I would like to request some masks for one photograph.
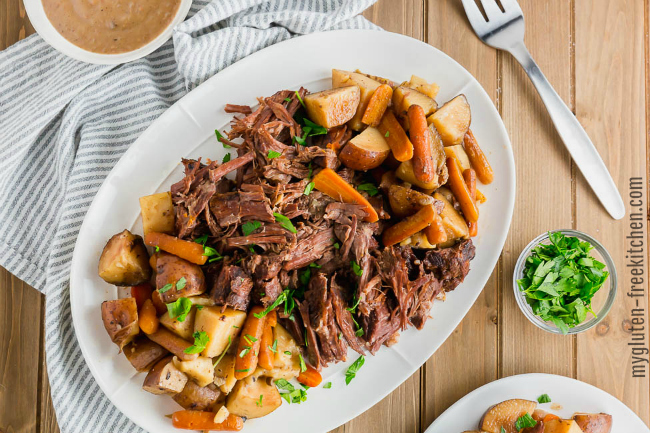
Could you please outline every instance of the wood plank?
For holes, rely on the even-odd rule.
[[[570,157],[554,128],[548,114],[537,93],[519,64],[508,53],[500,52],[501,74],[501,98],[502,116],[511,139],[516,160],[517,178],[517,198],[510,233],[502,255],[504,268],[499,307],[500,323],[500,377],[529,372],[545,372],[574,377],[574,354],[572,337],[555,336],[538,329],[526,319],[516,304],[511,279],[515,263],[521,251],[534,237],[548,230],[572,227],[572,174]],[[561,97],[569,104],[571,100],[571,13],[571,2],[564,0],[551,0],[542,2],[535,0],[521,0],[520,4],[526,18],[526,44],[542,70]]]
[[[9,432],[37,432],[39,390],[39,381],[41,329],[41,313],[42,295],[4,269],[0,267],[0,354],[0,424],[0,431]]]
[[[601,327],[580,335],[577,340],[577,375],[579,379],[591,383],[621,399],[647,423],[650,419],[648,354],[641,355],[645,362],[634,364],[631,342],[640,334],[641,338],[639,349],[648,347],[648,324],[647,242],[647,212],[648,208],[646,150],[647,133],[645,96],[644,1],[576,0],[575,32],[576,76],[576,109],[578,118],[585,127],[604,160],[620,190],[627,208],[627,216],[621,221],[612,220],[598,202],[580,174],[577,179],[576,198],[577,228],[590,234],[600,240],[614,258],[619,276],[619,293],[614,307]],[[633,364],[643,368],[645,372],[643,378],[633,378]],[[630,267],[638,255],[643,259],[642,268]],[[627,238],[634,232],[643,233],[640,239]],[[630,178],[639,178],[637,190]],[[633,309],[643,309],[639,316],[634,316]],[[644,282],[631,281],[635,276]],[[643,197],[634,199],[635,192]]]
[[[449,338],[425,364],[422,388],[422,430],[426,429],[431,422],[453,403],[476,388],[497,378],[497,294],[500,262],[479,298],[461,323]],[[493,100],[497,104],[497,55],[495,50],[483,44],[474,34],[467,20],[461,3],[454,0],[427,0],[427,42],[451,56],[475,76]],[[449,374],[450,366],[463,365],[463,374]],[[454,292],[451,296],[462,296],[461,293]]]
[[[27,16],[22,0],[3,0],[0,4],[0,49],[3,49],[28,36],[35,32]]]
[[[39,381],[39,399],[40,403],[38,408],[39,414],[39,427],[38,431],[41,433],[60,433],[60,430],[57,421],[50,393],[50,388],[46,365],[46,359],[44,349],[44,338],[41,338],[40,347],[41,367]],[[45,300],[43,297],[43,305],[41,318],[42,322],[41,328],[42,336],[45,335],[44,327],[45,319]]]
[[[420,428],[420,373],[419,370],[392,393],[366,412],[334,431],[338,433],[361,433],[379,431],[389,431],[393,433],[408,432],[418,432]],[[423,39],[424,16],[422,0],[379,0],[376,4],[364,12],[365,17],[385,30],[404,34],[419,39]]]

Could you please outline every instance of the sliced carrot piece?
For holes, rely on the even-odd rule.
[[[434,220],[437,214],[436,210],[434,209],[433,205],[428,205],[423,207],[415,214],[406,218],[385,230],[382,238],[385,246],[390,246],[401,242],[416,233],[428,227]]]
[[[476,202],[476,194],[477,190],[476,185],[476,173],[474,169],[470,168],[463,171],[463,178],[469,190],[471,198]],[[477,236],[478,222],[467,221],[469,230],[470,237],[474,237]]]
[[[443,224],[442,219],[439,214],[436,213],[436,215],[431,225],[425,228],[424,232],[430,244],[435,245],[442,243],[447,241],[447,232]]]
[[[409,160],[413,157],[413,145],[407,136],[404,130],[392,111],[387,110],[382,118],[378,128],[385,137],[395,159],[402,162]]]
[[[158,330],[159,326],[159,321],[156,309],[151,299],[146,299],[142,307],[139,312],[138,316],[139,320],[138,320],[140,328],[144,333],[149,335],[154,333]]]
[[[355,188],[342,178],[335,172],[329,168],[325,168],[312,178],[316,189],[336,200],[346,203],[358,204],[362,206],[367,214],[364,220],[368,222],[375,222],[379,219],[376,211],[372,206]]]
[[[413,104],[409,107],[407,113],[410,125],[409,132],[410,137],[414,150],[412,163],[414,174],[417,180],[424,183],[432,182],[437,176],[432,155],[433,140],[427,122],[424,110],[421,106]]]
[[[448,185],[456,198],[464,215],[466,220],[474,222],[478,221],[478,210],[474,201],[471,196],[468,188],[463,178],[457,161],[453,158],[447,158],[446,163],[449,172]]]
[[[131,286],[131,296],[135,299],[137,306],[138,310],[141,309],[146,299],[150,299],[153,291],[153,288],[149,282],[135,286]]]
[[[375,90],[370,98],[362,118],[363,123],[370,126],[375,127],[379,124],[392,98],[393,90],[388,84],[382,84]]]
[[[261,342],[266,317],[258,318],[254,314],[260,315],[264,310],[264,307],[257,305],[251,308],[243,325],[235,358],[235,378],[239,380],[243,379],[253,374],[257,366]]]
[[[207,412],[192,410],[182,410],[173,413],[172,418],[172,423],[173,427],[181,429],[194,430],[229,431],[239,431],[243,429],[244,423],[241,417],[229,414],[225,421],[221,423],[214,423],[215,414],[212,412]]]
[[[274,355],[272,348],[273,342],[273,328],[270,321],[268,315],[265,317],[265,321],[264,328],[262,334],[258,360],[258,365],[267,370],[273,369]]]
[[[204,255],[204,250],[202,245],[195,242],[183,240],[173,236],[168,235],[164,233],[154,232],[150,232],[145,235],[145,243],[150,246],[159,247],[160,249],[196,264],[201,265],[205,264],[207,260],[207,256]]]
[[[322,377],[319,372],[309,365],[307,365],[306,371],[300,373],[298,377],[297,376],[297,381],[302,384],[311,387],[315,387],[319,385],[322,381]]]
[[[553,414],[550,413],[545,415],[542,421],[546,423],[554,419],[560,419],[560,417],[554,414]]]
[[[484,184],[488,184],[492,182],[494,176],[493,171],[485,155],[479,145],[471,130],[468,130],[464,138],[463,144],[470,163],[476,172],[479,180]]]

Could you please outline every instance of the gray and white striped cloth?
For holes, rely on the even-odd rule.
[[[118,67],[84,64],[66,57],[50,47],[36,34],[0,53],[0,210],[0,264],[18,277],[46,294],[45,345],[52,397],[62,432],[131,432],[142,431],[112,405],[95,382],[81,354],[72,325],[69,298],[69,267],[78,231],[88,207],[105,177],[127,148],[154,119],[190,90],[223,68],[260,49],[297,35],[318,31],[349,28],[377,28],[358,15],[376,0],[195,0],[187,20],[175,29],[173,39],[146,58]]]

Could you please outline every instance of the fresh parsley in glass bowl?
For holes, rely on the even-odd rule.
[[[544,233],[530,242],[520,255],[515,266],[513,277],[515,297],[522,312],[533,324],[549,332],[559,334],[576,334],[590,329],[598,324],[609,312],[614,302],[617,289],[617,277],[614,263],[606,249],[594,238],[582,232],[567,229]]]

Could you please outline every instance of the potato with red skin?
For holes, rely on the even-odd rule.
[[[339,158],[344,165],[355,170],[367,170],[375,168],[381,165],[390,153],[390,149],[383,135],[375,127],[368,127],[360,134],[350,140],[343,148],[339,154]]]
[[[197,410],[201,411],[206,410],[211,410],[216,404],[221,394],[218,388],[213,384],[203,387],[200,386],[192,380],[188,380],[182,391],[172,397],[179,405],[185,409],[192,410]]]
[[[124,346],[130,343],[139,333],[139,328],[137,304],[134,298],[130,297],[116,300],[104,301],[101,306],[101,315],[104,326],[111,339],[119,348],[121,353]]]
[[[610,433],[612,426],[612,416],[604,413],[600,413],[596,414],[575,414],[573,418],[584,433]]]
[[[513,399],[504,401],[489,408],[483,416],[479,423],[479,430],[489,433],[501,433],[502,427],[506,433],[519,433],[515,427],[515,423],[519,418],[527,413],[532,414],[537,406],[537,402],[523,399]]]
[[[142,237],[133,234],[127,230],[124,231],[111,237],[105,246],[100,257],[98,268],[98,275],[108,283],[120,286],[135,286],[147,282],[151,276],[152,270],[149,264],[149,256],[143,241]]]
[[[123,352],[127,359],[137,371],[141,372],[148,371],[157,362],[168,354],[169,352],[161,346],[144,336],[140,336],[124,347]]]
[[[156,262],[156,287],[164,304],[176,301],[179,297],[188,297],[203,294],[206,290],[205,277],[201,268],[197,265],[173,255],[169,254],[160,254]],[[183,277],[185,280],[184,288],[178,289],[177,284]],[[171,288],[163,289],[167,284],[171,284]]]
[[[157,395],[164,394],[175,394],[182,391],[188,381],[187,376],[176,368],[172,361],[173,357],[169,356],[156,363],[146,376],[143,386],[144,390]]]

